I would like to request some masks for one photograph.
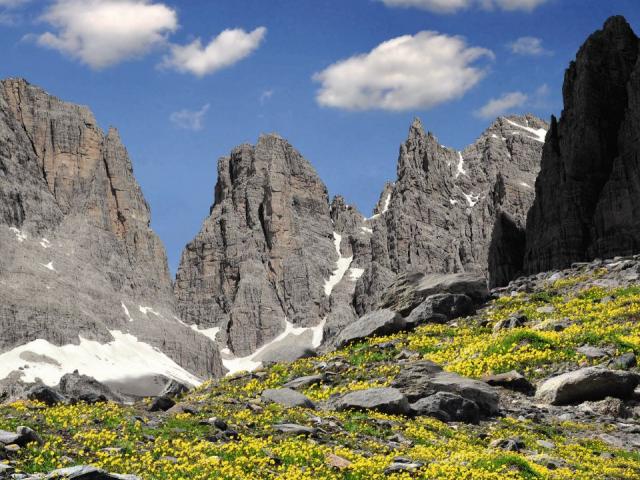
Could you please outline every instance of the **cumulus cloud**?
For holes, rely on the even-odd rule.
[[[38,36],[37,41],[40,45],[57,50],[77,59],[95,69],[101,69],[129,59],[139,57],[147,53],[156,46],[165,43],[167,35],[178,28],[178,18],[175,10],[161,3],[154,3],[150,0],[56,0],[45,12],[42,19],[54,28],[55,32],[47,32]]]
[[[519,38],[513,42],[512,42],[507,45],[514,54],[530,56],[540,56],[549,54],[550,52],[544,48],[542,39],[530,36],[527,36]]]
[[[208,45],[204,46],[199,38],[186,45],[171,45],[171,51],[163,60],[161,67],[173,69],[183,73],[190,73],[200,77],[207,75],[234,64],[247,57],[260,46],[266,35],[267,31],[266,27],[259,27],[251,32],[247,32],[241,29],[229,29],[224,31],[210,41]]]
[[[459,11],[475,7],[481,8],[486,10],[499,9],[510,11],[515,11],[519,10],[526,11],[530,11],[550,0],[381,0],[386,6],[393,7],[417,8],[437,13],[455,13]]]
[[[170,121],[178,128],[195,131],[203,130],[205,117],[210,107],[210,104],[206,104],[201,109],[194,111],[188,110],[186,109],[175,112],[170,115]]]
[[[509,112],[515,108],[522,107],[526,104],[529,98],[527,94],[517,91],[515,92],[507,93],[498,98],[491,99],[482,107],[474,112],[474,115],[480,118],[491,119]]]
[[[379,109],[396,111],[431,107],[462,96],[485,76],[487,69],[476,63],[483,58],[494,59],[493,53],[488,49],[468,46],[462,37],[446,35],[431,31],[423,31],[413,36],[407,35],[389,40],[374,48],[371,52],[351,57],[333,64],[313,77],[321,86],[317,94],[317,102],[323,106],[356,110]]]

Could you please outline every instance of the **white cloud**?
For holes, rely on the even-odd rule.
[[[104,68],[128,59],[139,57],[149,52],[152,48],[165,42],[167,35],[178,28],[177,14],[175,10],[161,3],[155,3],[151,0],[56,0],[52,6],[47,9],[42,19],[56,29],[55,33],[47,32],[37,37],[37,41],[40,45],[58,50],[80,60],[95,69]]]
[[[507,45],[514,54],[522,55],[535,56],[547,55],[551,53],[544,48],[542,39],[535,37],[527,36],[521,37]]]
[[[474,7],[485,9],[485,10],[500,9],[508,11],[515,11],[519,10],[526,11],[531,11],[537,7],[549,1],[550,0],[381,0],[386,6],[393,7],[417,8],[437,13],[453,13]]]
[[[472,0],[382,0],[388,7],[403,7],[408,8],[413,7],[438,13],[453,13],[460,10],[468,8],[472,5]]]
[[[498,98],[491,99],[482,107],[474,112],[475,116],[486,119],[491,119],[504,114],[518,107],[522,107],[527,103],[529,99],[528,95],[518,91],[516,92],[507,93]]]
[[[200,38],[187,45],[171,45],[171,53],[164,58],[161,67],[174,69],[183,73],[190,73],[200,77],[230,66],[247,57],[260,46],[266,35],[267,29],[263,27],[259,27],[251,32],[247,32],[241,29],[229,29],[224,31],[210,41],[209,45],[203,46]]]
[[[394,111],[431,107],[462,96],[485,76],[487,70],[475,64],[484,57],[494,59],[493,53],[485,48],[469,47],[463,38],[450,36],[430,31],[423,31],[413,36],[407,35],[388,40],[367,53],[358,55],[335,63],[312,77],[322,85],[317,94],[317,101],[320,105],[354,110],[381,109]]]
[[[170,115],[171,122],[179,128],[189,130],[198,131],[202,130],[204,123],[204,119],[210,107],[210,104],[205,104],[200,110],[194,111],[188,110],[186,109],[175,112]]]
[[[259,100],[261,105],[263,105],[269,100],[273,97],[274,93],[275,93],[273,89],[269,89],[262,92],[262,93]]]

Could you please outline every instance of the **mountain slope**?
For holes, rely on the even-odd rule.
[[[115,128],[104,134],[87,108],[65,103],[22,80],[11,79],[0,82],[0,250],[4,253],[0,258],[0,377],[20,368],[25,382],[39,378],[52,385],[62,374],[78,369],[101,380],[130,383],[135,377],[170,376],[192,383],[203,377],[223,372],[219,357],[209,340],[177,320],[164,248],[150,227],[149,209],[133,176],[131,163]]]

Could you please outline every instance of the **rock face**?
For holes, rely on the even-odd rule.
[[[261,137],[255,146],[243,145],[219,161],[214,203],[200,233],[184,250],[175,286],[179,312],[187,323],[198,323],[201,328],[220,329],[215,340],[234,357],[248,357],[292,326],[298,329],[322,326],[325,340],[333,339],[365,313],[380,309],[382,293],[400,274],[473,273],[473,281],[481,283],[485,293],[488,276],[494,284],[504,283],[522,264],[524,218],[533,200],[533,188],[547,125],[533,116],[499,118],[473,145],[461,152],[442,147],[432,134],[427,134],[418,120],[412,124],[407,142],[401,147],[397,182],[386,184],[372,217],[366,218],[339,195],[329,203],[327,190],[312,167],[290,144],[274,134]],[[512,235],[519,236],[517,248],[512,245]],[[496,268],[490,269],[493,248]]]
[[[473,145],[460,152],[442,146],[432,133],[426,133],[420,121],[416,120],[411,127],[408,140],[400,148],[396,183],[387,186],[376,215],[366,220],[360,233],[369,234],[368,264],[356,287],[355,308],[361,314],[377,307],[382,290],[399,274],[416,272],[425,273],[446,273],[479,272],[493,285],[507,284],[510,275],[521,268],[525,217],[533,201],[533,187],[538,171],[547,125],[539,119],[528,115],[498,118]],[[513,237],[520,239],[518,243],[513,243]]]
[[[179,312],[186,321],[206,327],[220,327],[219,340],[238,356],[245,356],[277,337],[288,321],[298,327],[313,327],[326,315],[331,288],[325,283],[332,275],[338,259],[334,242],[340,243],[338,237],[334,237],[326,188],[311,165],[283,139],[275,135],[260,137],[256,146],[242,145],[218,162],[218,180],[215,190],[215,201],[201,231],[183,252],[175,287]]]
[[[640,249],[640,146],[637,133],[640,127],[640,41],[623,17],[611,17],[602,28],[589,37],[566,72],[563,91],[564,109],[559,121],[553,121],[543,153],[540,175],[536,183],[536,199],[528,217],[524,269],[531,273],[565,267],[574,262],[634,253]]]
[[[150,227],[150,212],[133,174],[131,162],[116,130],[104,134],[87,108],[66,103],[21,80],[10,79],[0,83],[0,264],[0,379],[21,367],[26,367],[22,379],[32,381],[40,375],[46,384],[56,385],[59,377],[76,369],[103,382],[118,379],[127,371],[149,377],[161,375],[194,384],[200,376],[219,375],[223,371],[218,354],[211,341],[177,320],[164,248]],[[115,368],[96,360],[96,355],[117,363]]]

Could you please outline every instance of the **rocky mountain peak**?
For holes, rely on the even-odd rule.
[[[190,383],[223,372],[218,353],[209,339],[177,320],[164,246],[150,228],[149,208],[135,179],[130,159],[116,129],[102,132],[89,108],[67,103],[20,79],[0,81],[0,250],[0,332],[1,378],[15,371],[22,372],[24,381],[33,381],[45,362],[57,367],[44,369],[44,381],[53,385],[63,375],[82,366],[84,373],[109,382],[122,381],[140,393],[153,389],[154,377],[166,376]],[[129,347],[140,353],[136,358],[124,354]],[[132,371],[132,378],[123,378]]]
[[[561,118],[552,127],[543,155],[541,172],[536,185],[536,200],[529,214],[525,266],[528,272],[533,272],[564,267],[573,262],[596,257],[609,257],[636,251],[640,242],[640,218],[636,213],[638,187],[634,179],[638,170],[637,159],[638,145],[634,131],[640,117],[640,107],[637,100],[640,93],[640,66],[639,61],[640,41],[623,17],[613,17],[606,22],[603,28],[589,37],[566,72],[563,90],[564,108]]]

